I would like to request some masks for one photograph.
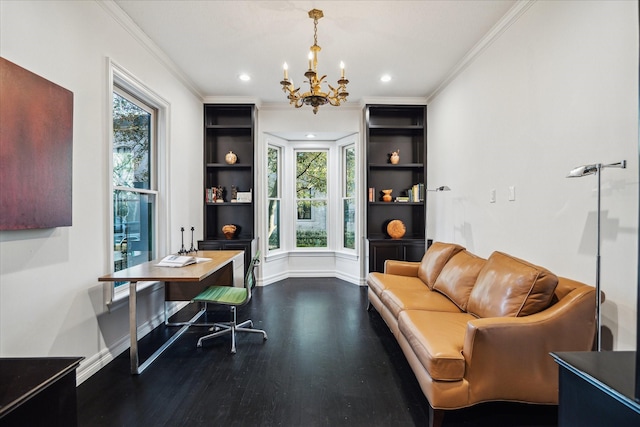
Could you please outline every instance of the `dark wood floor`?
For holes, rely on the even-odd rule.
[[[225,337],[205,342],[204,348],[196,348],[197,338],[207,332],[205,328],[191,328],[140,376],[130,376],[128,350],[78,387],[78,425],[86,427],[111,426],[382,426],[426,426],[428,421],[428,404],[399,347],[377,312],[366,312],[366,289],[335,279],[313,279],[289,279],[256,290],[254,300],[238,311],[238,319],[253,318],[256,327],[265,329],[270,337],[264,343],[260,335],[240,335],[236,355],[230,354],[230,340]],[[492,403],[447,413],[444,423],[446,427],[468,427],[557,426],[557,407],[517,404]],[[174,330],[161,326],[141,341],[142,359]],[[226,320],[229,312],[216,310],[209,314],[209,320]],[[187,316],[193,308],[187,307],[180,315]]]

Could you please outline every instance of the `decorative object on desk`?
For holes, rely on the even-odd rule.
[[[169,255],[161,260],[156,266],[177,268],[182,267],[193,264],[206,262],[211,261],[211,258],[207,258],[188,256],[173,255]]]
[[[399,239],[404,236],[406,232],[406,228],[404,224],[401,220],[396,219],[389,222],[387,226],[387,232],[392,239]]]
[[[390,202],[392,201],[392,197],[391,194],[393,190],[391,189],[385,189],[387,190],[382,190],[383,195],[382,197],[382,201],[386,202]]]
[[[181,227],[181,248],[178,252],[179,255],[187,254],[187,251],[184,245],[184,227]]]
[[[226,238],[230,240],[234,238],[237,228],[234,224],[227,224],[222,227],[222,231]]]
[[[399,154],[400,150],[398,148],[395,152],[394,150],[390,155],[390,163],[395,165],[399,163],[400,158]]]
[[[190,253],[196,252],[196,250],[194,246],[194,231],[195,229],[192,225],[191,230],[191,245],[189,250],[189,254]]]
[[[231,151],[225,155],[225,161],[227,164],[232,165],[236,163],[237,161],[237,155]]]
[[[595,285],[596,291],[596,350],[601,352],[601,301],[600,278],[600,264],[601,258],[600,254],[601,238],[601,171],[605,168],[626,168],[626,159],[619,162],[605,165],[600,163],[580,166],[571,170],[566,178],[573,178],[596,174],[597,178],[597,225],[596,244],[597,248],[596,257],[596,281]]]

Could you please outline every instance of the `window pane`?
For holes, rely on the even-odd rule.
[[[326,212],[327,205],[326,201],[320,201],[316,200],[311,202],[305,201],[298,201],[298,212],[300,212],[300,204],[310,203],[310,212],[311,220],[297,220],[296,225],[296,247],[327,247]]]
[[[327,247],[327,152],[323,151],[298,151],[296,155],[296,208],[297,212],[296,231],[296,247]]]
[[[271,198],[279,196],[278,191],[278,160],[279,150],[274,148],[268,147],[268,161],[267,172],[268,176],[267,189],[267,197]]]
[[[268,219],[268,244],[269,250],[280,249],[280,231],[279,222],[280,216],[280,200],[269,200]]]
[[[115,190],[114,195],[114,271],[118,271],[153,259],[153,233],[155,196],[128,191]]]
[[[355,147],[350,147],[345,149],[345,176],[346,180],[345,185],[345,197],[355,197],[355,185],[356,187],[355,176],[356,171],[355,164]]]
[[[325,198],[327,191],[327,152],[323,151],[317,152],[296,152],[296,198],[300,199],[305,198]]]
[[[113,130],[114,134],[113,155],[113,182],[114,186],[150,189],[150,169],[151,113],[114,91],[113,98]]]
[[[343,247],[351,249],[355,249],[355,198],[343,199],[343,216],[344,220],[343,229]]]

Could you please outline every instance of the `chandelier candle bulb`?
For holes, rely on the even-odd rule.
[[[288,80],[288,64],[285,62],[283,65],[284,75],[284,79],[287,80]]]
[[[340,63],[341,73],[341,77],[344,78],[345,76],[345,67],[344,62],[341,61]]]
[[[309,70],[312,70],[313,68],[313,53],[310,51],[308,55],[309,66]]]

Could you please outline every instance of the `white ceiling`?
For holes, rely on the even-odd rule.
[[[327,81],[334,86],[339,76],[339,62],[344,61],[348,80],[349,103],[359,103],[363,98],[388,97],[429,97],[473,48],[517,2],[513,0],[484,0],[310,1],[133,0],[114,1],[171,60],[201,97],[249,97],[261,103],[286,105],[287,101],[279,83],[283,76],[282,65],[285,61],[289,64],[289,73],[297,87],[303,84],[309,48],[313,43],[313,20],[308,17],[308,11],[314,8],[322,9],[325,16],[318,22],[318,43],[322,48],[318,60],[318,73],[328,74]],[[237,78],[242,72],[251,75],[250,82],[242,82]],[[392,76],[392,82],[382,83],[379,77],[385,73]]]

